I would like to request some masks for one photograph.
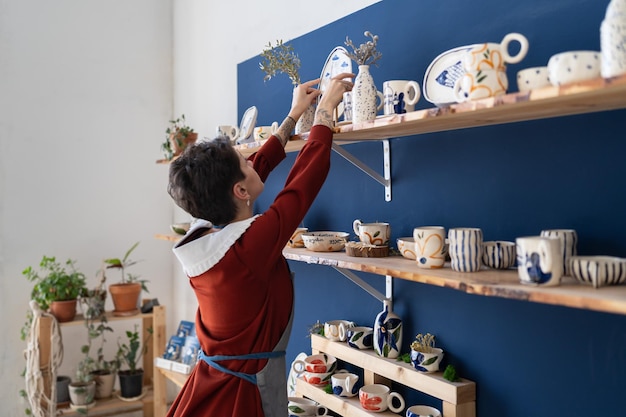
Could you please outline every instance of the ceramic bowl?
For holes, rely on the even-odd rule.
[[[597,51],[568,51],[553,55],[549,60],[548,65],[548,73],[551,84],[555,86],[597,78],[601,76],[601,52]]]
[[[516,261],[516,246],[515,242],[505,241],[488,241],[483,243],[482,261],[484,265],[494,269],[507,269],[515,265]]]
[[[186,223],[178,223],[172,224],[170,225],[170,229],[175,233],[180,235],[184,235],[188,232],[190,227],[190,223],[188,222],[184,222]]]
[[[406,411],[406,417],[441,417],[441,412],[437,409],[433,407],[422,405],[417,405],[409,407]]]
[[[411,362],[415,368],[417,370],[421,372],[435,372],[439,370],[439,366],[444,355],[443,350],[439,348],[431,348],[433,352],[431,353],[427,353],[411,350],[410,356],[411,358]]]
[[[603,286],[621,284],[626,282],[626,258],[622,258],[607,256],[572,256],[569,260],[570,272],[572,276],[582,283],[587,284],[591,284],[595,288]]]
[[[536,67],[531,67],[520,70],[517,74],[517,86],[519,91],[523,92],[546,87],[551,85],[548,75],[548,70],[547,66],[540,66]]]
[[[327,252],[340,251],[344,248],[350,233],[343,232],[325,231],[319,231],[317,232],[309,232],[301,234],[306,249],[317,252]]]
[[[415,241],[413,237],[402,237],[397,239],[397,247],[402,256],[408,259],[416,260],[415,247]]]

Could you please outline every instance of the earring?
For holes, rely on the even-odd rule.
[[[250,199],[247,199],[247,205],[249,208],[250,204]]]

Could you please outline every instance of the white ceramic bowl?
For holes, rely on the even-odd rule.
[[[537,67],[531,67],[520,70],[517,74],[517,84],[519,92],[523,92],[546,87],[551,85],[548,75],[548,70],[547,66],[539,66]]]
[[[616,285],[626,282],[626,258],[622,258],[607,256],[573,256],[569,258],[570,268],[570,272],[572,276],[582,283],[587,284],[591,284],[595,288],[608,285]]]
[[[413,237],[402,237],[397,239],[397,246],[398,250],[402,255],[404,257],[412,260],[416,260],[415,247],[415,241]]]
[[[548,74],[551,84],[555,86],[597,78],[601,76],[601,51],[568,51],[553,55],[549,60],[548,65]]]
[[[325,231],[319,231],[317,232],[313,232],[303,233],[302,236],[305,248],[312,251],[321,252],[325,252],[340,251],[344,248],[350,233],[343,232]]]

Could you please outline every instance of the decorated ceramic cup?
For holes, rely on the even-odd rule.
[[[597,78],[601,76],[601,52],[597,51],[587,51],[569,51],[556,54],[549,59],[548,66],[549,78],[551,83],[556,86]]]
[[[254,139],[256,141],[266,140],[267,139],[278,130],[278,122],[274,122],[269,126],[259,126],[255,127],[253,131]]]
[[[551,85],[548,75],[548,70],[547,66],[540,66],[536,67],[532,67],[520,70],[517,74],[517,84],[519,92],[524,92],[549,86]]]
[[[541,231],[540,236],[558,238],[561,242],[561,253],[563,261],[563,274],[569,276],[570,274],[570,268],[569,259],[573,256],[577,256],[577,246],[578,238],[576,230],[572,229],[546,229]]]
[[[494,70],[488,69],[486,70],[480,70],[468,71],[456,80],[455,85],[453,90],[456,101],[460,103],[466,101],[482,99],[506,94],[508,87],[508,79],[505,70]]]
[[[355,326],[357,327],[351,327],[347,329],[347,342],[349,346],[358,349],[369,349],[373,348],[373,327]]]
[[[448,234],[449,244],[449,252],[451,260],[451,267],[454,271],[461,272],[475,272],[481,269],[482,261],[482,250],[483,236],[481,228],[454,228],[449,230]]]
[[[293,233],[288,242],[288,246],[294,248],[301,248],[305,246],[303,241],[302,234],[308,232],[308,228],[300,227],[302,228],[297,228]]]
[[[433,407],[422,405],[416,405],[408,408],[406,412],[406,417],[441,417],[441,412],[437,409]]]
[[[355,323],[350,321],[344,320],[333,320],[325,322],[324,327],[324,336],[328,339],[332,341],[346,341],[347,333],[347,329],[355,326]]]
[[[528,237],[521,237],[516,239],[516,245],[518,272],[521,283],[542,286],[555,286],[560,284],[560,280],[563,274],[563,261],[561,245],[561,240],[556,238],[537,236],[532,236]]]
[[[312,400],[304,398],[296,397],[288,397],[288,412],[290,416],[323,416],[327,415],[327,408],[323,406]]]
[[[373,412],[383,412],[389,409],[396,413],[402,412],[405,406],[405,402],[402,396],[396,392],[391,392],[390,388],[381,384],[370,384],[362,387],[359,391],[359,400],[363,409]],[[394,398],[400,404],[397,408],[393,403]]]
[[[439,367],[444,355],[443,350],[439,348],[431,348],[431,352],[425,352],[417,351],[412,349],[410,353],[411,361],[415,369],[421,372],[435,372],[439,370]]]
[[[463,56],[462,60],[465,71],[496,70],[505,70],[508,63],[519,63],[527,54],[529,45],[527,39],[524,35],[517,33],[508,33],[500,43],[485,43],[473,45]],[[509,47],[512,42],[519,42],[519,51],[514,55],[509,54]]]
[[[331,376],[331,380],[332,388],[334,394],[340,397],[352,397],[358,394],[358,390],[357,383],[359,379],[359,376],[353,373],[346,372],[342,373],[338,373]]]
[[[414,111],[415,105],[419,100],[421,93],[420,86],[416,81],[408,80],[391,80],[383,82],[383,95],[384,99],[383,106],[384,115],[401,114]]]
[[[383,246],[389,244],[391,233],[391,228],[389,223],[364,223],[358,219],[353,221],[353,229],[360,241],[366,244]]]
[[[413,234],[415,245],[415,254],[418,267],[422,268],[431,269],[442,268],[445,262],[446,255],[445,234],[445,228],[441,226],[423,226],[414,228]]]
[[[219,125],[216,130],[216,134],[219,136],[224,136],[226,137],[233,143],[239,138],[240,130],[237,126],[227,125]]]
[[[494,269],[507,269],[515,265],[516,257],[516,246],[514,242],[502,241],[489,241],[483,243],[483,247],[482,260],[484,265]]]

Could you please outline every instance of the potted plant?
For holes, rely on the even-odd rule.
[[[140,366],[140,360],[147,351],[147,344],[148,340],[144,340],[142,345],[137,328],[136,324],[133,331],[127,330],[126,333],[127,342],[125,343],[118,341],[118,349],[116,358],[120,367],[118,373],[120,385],[121,398],[136,398],[142,396],[144,370]],[[152,332],[152,328],[148,328],[147,331],[151,337]]]
[[[439,366],[443,356],[443,350],[435,347],[435,336],[429,333],[425,334],[427,335],[417,334],[415,340],[411,344],[411,362],[417,371],[426,372],[435,372],[439,370]]]
[[[76,269],[74,260],[67,260],[64,265],[57,261],[55,257],[48,257],[44,255],[39,265],[40,269],[38,271],[30,266],[24,269],[22,273],[28,281],[33,282],[34,286],[31,293],[31,299],[35,301],[43,311],[50,311],[56,318],[60,322],[65,322],[73,320],[76,314],[76,305],[78,297],[86,292],[86,279],[84,274]]]
[[[164,155],[167,160],[171,160],[175,156],[179,156],[187,146],[196,142],[198,135],[193,129],[186,124],[185,115],[183,114],[179,117],[169,121],[169,125],[166,130],[166,140],[162,143],[161,148],[164,153]]]
[[[274,46],[270,41],[263,50],[261,54],[262,60],[259,64],[260,68],[265,74],[264,81],[268,81],[273,77],[280,73],[286,74],[291,81],[294,87],[300,84],[301,80],[299,73],[301,62],[298,56],[294,51],[293,46],[286,44],[281,40],[277,40]],[[296,123],[295,133],[298,134],[310,131],[314,120],[315,109],[315,105],[310,105],[304,113]]]
[[[114,309],[113,314],[117,316],[125,316],[134,315],[138,313],[139,298],[142,290],[148,291],[145,280],[138,280],[139,276],[130,273],[126,273],[126,269],[137,262],[129,258],[131,254],[140,242],[136,242],[126,252],[123,258],[113,258],[105,259],[106,268],[116,268],[121,270],[121,282],[109,285],[109,289],[114,303]]]
[[[96,319],[105,313],[105,305],[107,293],[105,286],[106,279],[104,262],[103,266],[99,272],[100,277],[98,285],[92,289],[86,289],[83,294],[79,298],[83,312],[84,319]]]

